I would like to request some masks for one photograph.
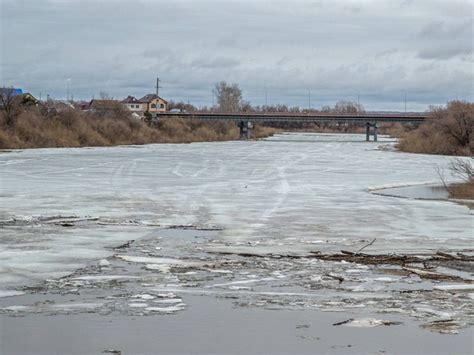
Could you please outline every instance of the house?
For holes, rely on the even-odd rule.
[[[150,113],[154,114],[167,111],[167,106],[168,102],[155,94],[148,94],[143,97],[139,100],[141,104],[146,104],[146,111],[150,112]]]
[[[21,102],[22,104],[35,105],[37,106],[40,102],[39,100],[29,93],[24,93],[20,95],[17,95],[20,97],[21,95]]]
[[[138,99],[133,96],[129,96],[123,100],[121,102],[131,111],[142,116],[147,112],[152,113],[150,114],[155,115],[158,113],[167,111],[168,102],[155,94],[148,94],[139,99]]]
[[[3,96],[9,96],[13,97],[14,96],[23,95],[23,93],[22,89],[18,88],[8,88],[2,87],[4,88],[0,88],[0,95]]]
[[[139,102],[141,101],[132,96],[128,96],[127,98],[121,101],[129,110],[133,112],[138,114],[143,115],[144,112],[147,111],[147,104],[145,103]]]
[[[75,108],[73,104],[64,100],[49,100],[45,103],[45,107],[47,107],[49,113],[50,112],[55,112],[57,113],[62,112],[71,111],[75,110]]]
[[[105,99],[93,99],[92,101],[91,99],[89,106],[89,110],[93,112],[104,113],[109,111],[113,111],[118,110],[121,108],[120,102],[116,101],[117,100]]]
[[[13,103],[19,103],[23,105],[33,105],[37,106],[40,102],[39,100],[29,93],[23,93],[22,89],[14,88],[7,88],[3,87],[5,88],[0,88],[0,107],[3,107],[7,105],[11,105]]]

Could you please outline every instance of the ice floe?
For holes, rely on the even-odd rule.
[[[0,298],[9,297],[24,295],[26,293],[22,291],[10,290],[0,290]]]

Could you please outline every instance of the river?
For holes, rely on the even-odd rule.
[[[355,251],[374,240],[364,251],[374,253],[425,254],[441,250],[449,252],[471,252],[473,243],[473,216],[469,208],[451,202],[404,199],[374,194],[369,191],[381,187],[436,183],[439,179],[437,169],[447,169],[451,157],[401,153],[393,150],[394,140],[384,137],[378,142],[365,142],[363,135],[291,133],[279,134],[266,140],[70,149],[38,149],[0,153],[0,294],[14,300],[4,303],[3,313],[77,314],[84,312],[131,314],[186,312],[186,295],[230,296],[237,298],[239,307],[334,310],[368,307],[375,312],[391,308],[424,322],[429,317],[452,317],[465,325],[472,322],[465,311],[455,309],[472,298],[472,293],[458,293],[450,302],[423,294],[413,299],[393,293],[403,290],[433,290],[437,284],[416,277],[383,272],[364,265],[301,259],[288,260],[260,258],[270,253],[280,255],[337,252],[342,249]],[[47,292],[60,290],[71,297],[78,291],[77,307],[64,307],[64,302],[52,297],[54,306],[42,299],[34,305],[17,304],[20,299],[35,293],[33,286]],[[117,285],[129,292],[121,301],[97,302],[97,284],[106,296],[112,295]],[[248,260],[238,255],[246,253],[259,256]],[[131,240],[135,241],[121,249],[112,249]],[[334,274],[345,278],[340,286]]]

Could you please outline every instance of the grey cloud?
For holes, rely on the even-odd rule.
[[[472,57],[472,21],[470,13],[472,2],[468,0],[452,2],[441,0],[420,1],[362,0],[350,2],[339,0],[300,0],[296,2],[255,0],[190,1],[138,0],[133,2],[116,0],[0,0],[0,85],[20,86],[34,93],[49,93],[57,97],[65,96],[65,78],[70,78],[75,97],[89,98],[103,89],[116,98],[131,94],[138,96],[153,91],[156,75],[163,79],[162,95],[173,100],[189,100],[198,105],[209,105],[212,99],[211,88],[216,81],[223,80],[240,83],[246,100],[262,105],[264,99],[263,88],[267,86],[270,102],[306,105],[308,88],[313,92],[318,105],[329,103],[337,98],[352,99],[359,93],[368,109],[390,108],[404,90],[409,90],[421,105],[428,103],[436,104],[448,94],[472,100],[472,61],[465,60]],[[453,82],[460,92],[452,92]]]
[[[240,62],[234,59],[225,57],[215,58],[210,59],[207,57],[202,57],[191,61],[190,65],[193,67],[203,68],[207,69],[228,68],[233,68],[239,65]]]
[[[419,53],[418,56],[423,59],[431,59],[446,60],[457,56],[464,55],[473,55],[473,48],[469,47],[461,46],[455,43],[454,44],[441,46],[439,47],[422,49]]]
[[[441,20],[432,21],[424,26],[419,33],[420,37],[434,37],[437,39],[445,39],[456,40],[460,36],[465,35],[472,38],[473,28],[474,22],[473,18],[468,20],[459,22],[459,21],[449,24]]]

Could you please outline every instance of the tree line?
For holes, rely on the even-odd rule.
[[[249,102],[243,99],[242,91],[238,84],[234,83],[230,84],[224,81],[220,81],[214,85],[213,94],[216,98],[217,105],[210,107],[205,106],[200,108],[188,103],[171,101],[167,104],[170,110],[174,109],[186,112],[233,112],[256,113],[299,113],[320,112],[344,114],[356,114],[365,112],[363,106],[355,102],[342,100],[336,103],[333,107],[327,106],[323,106],[320,110],[316,109],[302,108],[298,106],[289,106],[284,104],[262,105],[253,105]]]

